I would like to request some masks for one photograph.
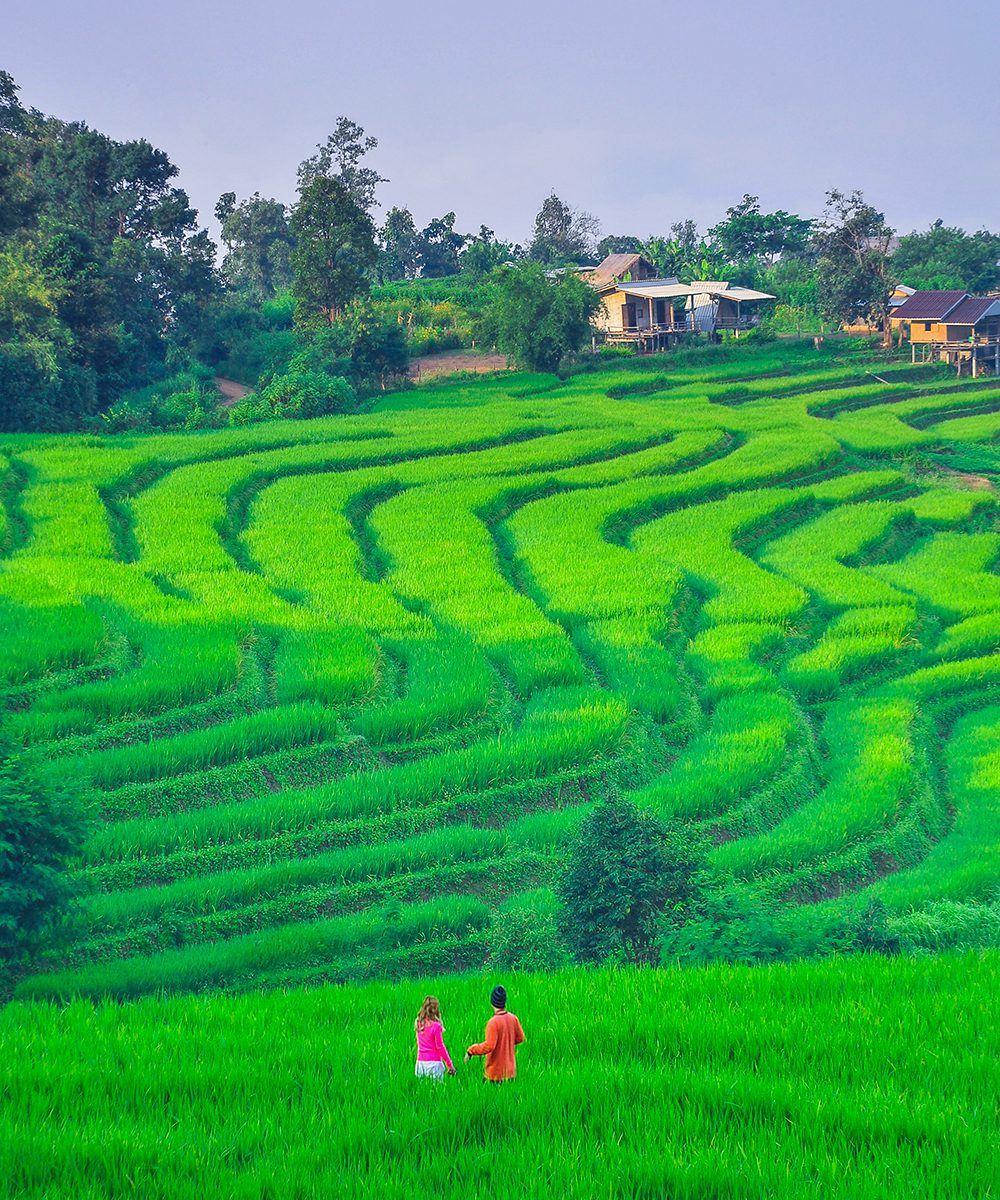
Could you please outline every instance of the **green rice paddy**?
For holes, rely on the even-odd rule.
[[[26,997],[117,996],[206,988],[243,989],[379,975],[383,913],[399,915],[393,972],[475,968],[486,960],[497,908],[519,892],[551,887],[581,813],[612,788],[710,838],[715,868],[739,890],[786,904],[805,941],[879,897],[907,945],[967,946],[970,904],[992,914],[1000,886],[1000,813],[992,787],[1000,698],[1000,519],[994,491],[1000,388],[992,379],[958,382],[942,368],[873,364],[859,351],[763,346],[557,379],[517,375],[403,391],[360,415],[211,433],[108,438],[12,436],[1,448],[0,681],[6,727],[50,777],[80,780],[102,818],[77,868],[90,893],[72,936],[18,986]],[[950,934],[942,903],[966,906]]]
[[[997,1194],[997,945],[1000,940],[1000,519],[996,498],[1000,386],[839,348],[744,346],[559,380],[520,374],[391,394],[362,415],[186,435],[6,438],[0,446],[0,703],[4,728],[52,780],[74,779],[100,818],[75,870],[88,889],[78,919],[25,977],[0,1020],[0,1179],[10,1197],[219,1196],[433,1195],[983,1197]],[[479,1038],[493,930],[507,901],[553,888],[580,817],[613,790],[708,839],[716,875],[734,895],[777,906],[807,955],[879,901],[892,934],[915,958],[836,958],[787,966],[520,977],[511,988],[529,1036],[518,1090],[486,1091],[467,1072],[437,1092],[414,1093],[409,1064],[412,1015],[427,987],[441,994],[452,1049]]]

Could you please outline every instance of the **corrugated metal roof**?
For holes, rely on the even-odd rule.
[[[735,286],[727,289],[719,294],[723,298],[739,301],[769,300],[776,299],[774,295],[748,288]]]
[[[903,320],[932,321],[943,321],[967,296],[967,292],[956,290],[947,291],[919,291],[894,310],[893,317]]]
[[[678,283],[676,279],[651,280],[625,284],[619,284],[617,290],[625,294],[646,299],[651,298],[655,299],[676,298],[685,297],[694,294],[690,286]]]
[[[947,314],[946,324],[964,325],[973,326],[986,317],[1000,314],[1000,300],[990,296],[980,297],[970,296],[961,302],[958,307]]]
[[[651,280],[617,284],[617,290],[626,294],[646,298],[704,297],[713,301],[722,298],[738,302],[768,300],[775,299],[775,295],[742,287],[731,287],[706,281],[700,281],[687,285],[671,280]]]

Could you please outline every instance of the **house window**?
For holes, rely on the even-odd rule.
[[[926,332],[932,332],[932,323],[926,322],[924,327]]]

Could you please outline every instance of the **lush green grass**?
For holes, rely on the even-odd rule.
[[[207,1196],[320,1198],[338,1194],[392,1200],[425,1195],[483,1200],[499,1196],[677,1198],[881,1200],[918,1196],[933,1200],[978,1200],[996,1192],[1000,1031],[994,1015],[1000,960],[990,955],[887,962],[876,958],[751,969],[719,967],[694,971],[566,972],[548,977],[507,977],[511,1005],[527,1031],[513,1085],[484,1087],[479,1063],[461,1064],[463,1048],[482,1037],[490,978],[461,978],[232,997],[149,1000],[133,1005],[10,1006],[0,1014],[0,1175],[10,1200],[93,1200],[126,1195],[192,1200]],[[446,1036],[459,1073],[441,1085],[413,1079],[413,1016],[428,989],[441,997]]]
[[[948,370],[880,360],[854,347],[739,343],[606,367],[568,379],[518,374],[408,389],[357,415],[205,433],[105,438],[13,437],[0,444],[0,721],[45,773],[79,780],[101,818],[75,870],[95,891],[65,939],[20,986],[23,995],[115,994],[270,985],[482,963],[504,903],[553,884],[574,829],[596,799],[617,789],[708,842],[718,889],[775,903],[806,949],[852,944],[825,932],[882,900],[904,945],[993,945],[999,823],[990,795],[1000,696],[1000,518],[992,486],[1000,391],[991,380],[957,382]],[[418,939],[380,943],[379,929],[396,917]],[[453,916],[426,925],[438,902]]]

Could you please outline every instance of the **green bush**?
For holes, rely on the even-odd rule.
[[[115,433],[137,431],[214,428],[226,425],[225,413],[217,407],[219,398],[211,368],[199,365],[193,365],[187,369],[160,381],[126,393],[101,416],[99,424],[102,432]]]
[[[570,954],[558,930],[559,903],[555,895],[549,889],[536,889],[513,897],[504,903],[495,915],[490,929],[488,964],[499,969],[526,971],[552,971],[571,964]]]
[[[50,784],[28,765],[26,757],[5,743],[0,743],[0,995],[6,990],[5,971],[19,957],[34,950],[42,938],[63,915],[79,890],[79,882],[66,870],[78,856],[89,828],[89,820],[73,783]]]
[[[323,372],[314,370],[292,370],[275,378],[260,394],[260,401],[270,409],[271,415],[279,417],[309,418],[343,412],[355,404],[355,396],[349,383],[342,377],[331,376]]]
[[[650,813],[640,812],[632,802],[613,796],[601,801],[583,821],[568,858],[566,871],[556,891],[563,906],[559,916],[559,930],[577,961],[591,963],[620,960],[638,964],[656,959],[657,923],[660,913],[666,912],[665,921],[682,923],[704,869],[704,854],[690,831],[665,825]]]

